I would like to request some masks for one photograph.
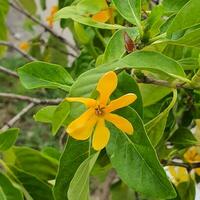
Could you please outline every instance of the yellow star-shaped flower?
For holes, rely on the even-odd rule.
[[[137,97],[135,94],[131,93],[122,96],[108,103],[110,97],[113,92],[117,86],[117,76],[114,71],[110,71],[102,76],[99,81],[96,89],[99,93],[99,97],[97,100],[89,98],[77,97],[72,97],[66,98],[67,101],[72,102],[79,102],[84,104],[88,108],[87,111],[83,113],[80,117],[71,122],[68,126],[66,130],[69,135],[74,138],[78,140],[85,140],[89,138],[93,132],[92,145],[95,150],[100,150],[104,148],[107,144],[109,140],[110,135],[110,131],[105,125],[105,120],[113,123],[116,127],[122,131],[127,134],[132,134],[134,130],[131,123],[126,119],[116,114],[110,113],[116,110],[129,105],[135,101]]]

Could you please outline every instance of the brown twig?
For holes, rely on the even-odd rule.
[[[5,124],[2,128],[1,131],[4,131],[12,127],[18,120],[32,108],[35,106],[35,103],[32,102],[30,103],[24,108],[16,115],[10,120],[7,122]]]
[[[25,58],[30,61],[34,61],[37,60],[25,52],[23,51],[12,43],[4,41],[0,41],[0,45],[9,47],[13,49],[19,53]]]
[[[47,31],[51,34],[57,38],[61,41],[65,43],[67,45],[73,50],[77,53],[79,52],[77,48],[68,41],[63,37],[56,32],[48,26],[42,22],[40,22],[42,21],[38,19],[33,16],[23,9],[18,6],[17,6],[13,3],[10,1],[9,2],[10,6],[19,12],[24,15],[28,18],[32,20],[32,21],[36,23],[45,29],[45,31]]]
[[[115,170],[111,170],[106,178],[106,179],[101,189],[100,200],[109,200],[110,188],[112,184],[114,179],[116,178],[116,174]]]
[[[8,75],[12,76],[16,78],[19,78],[18,74],[15,72],[4,67],[0,66],[0,72],[2,72]]]
[[[1,97],[17,100],[28,101],[26,102],[34,103],[36,105],[40,104],[55,105],[59,104],[62,100],[63,99],[42,99],[26,96],[10,93],[0,93],[0,97]]]

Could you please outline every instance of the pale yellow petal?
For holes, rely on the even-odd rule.
[[[117,85],[117,74],[116,76],[115,72],[111,71],[109,72],[108,72],[101,77],[99,81],[98,80],[97,88],[96,88],[100,95],[99,100],[99,102],[100,104],[105,106],[106,105],[108,101],[110,96],[115,89],[116,89]]]
[[[79,129],[83,127],[87,124],[89,119],[94,115],[95,115],[94,113],[94,109],[90,108],[79,117],[73,121],[69,124],[66,130],[69,135],[73,132],[74,132]]]
[[[113,111],[127,106],[134,102],[137,98],[137,96],[135,94],[131,93],[124,95],[110,102],[110,103],[106,108],[105,110],[108,112],[112,112]]]
[[[95,125],[97,121],[97,117],[91,117],[86,124],[86,125],[80,128],[75,130],[76,131],[70,132],[69,131],[69,135],[75,139],[80,140],[84,140],[88,139],[91,135]]]
[[[84,104],[88,107],[94,107],[96,104],[96,100],[90,98],[78,97],[68,97],[64,99],[69,102],[79,102]]]
[[[110,133],[109,129],[105,126],[105,121],[103,119],[99,119],[96,126],[93,136],[92,143],[93,148],[98,151],[102,149],[106,146],[108,142],[110,137]]]
[[[124,132],[131,135],[131,133],[132,135],[134,130],[132,124],[126,119],[125,118],[118,115],[117,114],[107,113],[104,117],[104,119],[112,123],[119,129],[123,132]]]

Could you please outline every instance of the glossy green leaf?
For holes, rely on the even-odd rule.
[[[57,160],[50,157],[36,150],[26,147],[13,147],[13,148],[6,152],[5,153],[5,159],[8,164],[19,168],[22,170],[35,176],[42,180],[50,180],[54,179],[57,171],[58,165],[58,164]]]
[[[135,102],[134,103],[130,105],[140,116],[141,117],[143,117],[143,105],[142,98],[138,85],[134,79],[127,73],[125,72],[123,72],[118,75],[118,84],[116,94],[117,92],[117,96],[121,96],[125,94],[132,93],[136,94],[137,98]]]
[[[140,27],[141,26],[140,22],[141,18],[141,0],[123,0],[125,1],[117,0],[113,0],[113,2],[115,5],[118,11],[125,19],[131,23],[136,25]]]
[[[200,11],[199,13],[200,1],[198,0],[191,0],[181,8],[177,14],[169,27],[167,31],[167,35],[170,36],[172,33],[189,28],[196,25],[200,24]]]
[[[53,200],[53,196],[52,192],[51,187],[49,184],[42,181],[29,173],[26,172],[14,166],[10,168],[14,174],[21,183],[25,189],[26,189],[33,199],[44,200]]]
[[[139,34],[137,30],[138,29],[132,28],[126,28],[128,29],[124,29],[116,31],[110,39],[107,46],[106,47],[103,58],[103,63],[107,63],[120,58],[124,55],[126,51],[124,37],[125,32],[130,35],[131,39],[134,41]]]
[[[171,92],[171,89],[166,87],[155,85],[150,84],[146,84],[140,83],[139,86],[143,101],[143,106],[146,107],[154,104],[163,98]]]
[[[149,197],[156,198],[165,199],[169,199],[177,196],[171,184],[168,179],[164,170],[160,164],[158,160],[157,156],[146,134],[142,121],[138,115],[134,110],[130,108],[126,108],[118,112],[119,114],[127,119],[133,124],[135,131],[132,135],[128,136],[112,125],[108,124],[111,131],[111,137],[109,143],[107,147],[107,151],[111,161],[112,165],[116,170],[120,178],[131,188]]]
[[[30,14],[34,15],[35,13],[36,15],[37,7],[35,0],[28,0],[30,1],[24,0],[17,0],[22,6],[25,10],[27,10]]]
[[[83,161],[88,158],[88,155],[89,145],[88,141],[79,141],[75,140],[70,137],[69,137],[64,150],[60,159],[59,169],[58,170],[55,185],[53,189],[54,195],[55,200],[59,200],[68,199],[67,196],[67,192],[69,188],[70,183],[74,176],[78,168]]]
[[[146,124],[145,123],[145,128],[147,132],[147,136],[148,135],[151,142],[154,147],[158,145],[159,142],[163,136],[167,121],[168,116],[170,111],[173,107],[176,102],[177,98],[177,93],[174,89],[173,93],[173,97],[171,102],[168,107],[153,119]]]
[[[55,20],[62,19],[71,19],[82,24],[94,27],[105,29],[120,29],[125,27],[115,24],[111,24],[103,23],[92,20],[92,18],[87,16],[83,16],[81,11],[76,8],[78,7],[74,6],[69,6],[64,8],[63,8],[56,13]]]
[[[52,122],[52,131],[53,135],[55,135],[64,122],[68,116],[70,111],[70,106],[68,102],[66,101],[64,101],[60,103],[57,107],[53,115]]]
[[[73,80],[67,71],[62,67],[58,65],[54,64],[37,61],[29,63],[18,69],[18,73],[20,77],[21,82],[25,88],[29,89],[42,88],[59,88],[64,90],[67,91],[69,90],[69,85],[73,84]]]
[[[1,194],[0,198],[2,196],[6,199],[4,200],[23,200],[24,199],[21,191],[16,187],[15,186],[14,182],[13,184],[12,182],[8,177],[1,172],[0,173],[0,186]],[[3,200],[5,199],[1,199],[2,200]]]
[[[15,144],[13,143],[15,143],[19,133],[19,129],[15,128],[10,128],[12,129],[9,129],[5,131],[0,133],[0,153],[1,151],[5,151],[7,150]]]
[[[163,0],[162,3],[163,6],[166,12],[177,12],[190,0],[175,0],[177,1],[171,0]]]
[[[195,137],[189,129],[182,127],[180,127],[180,128],[176,130],[170,138],[169,141],[176,146],[188,147],[190,146],[197,145],[198,143],[197,139]]]
[[[47,106],[42,108],[33,116],[35,121],[46,123],[52,123],[53,119],[53,116],[55,111],[57,107],[58,106]]]
[[[88,200],[90,195],[89,194],[89,176],[92,169],[98,157],[99,153],[100,152],[97,152],[89,157],[82,163],[81,164],[77,170],[72,180],[71,180],[68,192],[68,199],[71,200],[80,200],[80,199],[84,200]]]

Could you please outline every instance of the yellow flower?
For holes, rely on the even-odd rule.
[[[196,147],[190,147],[192,148],[188,149],[184,155],[185,160],[189,162],[190,163],[200,162],[200,155]],[[200,176],[200,168],[196,168],[194,169],[196,173]]]
[[[174,184],[177,185],[182,182],[187,182],[189,179],[188,173],[186,169],[183,167],[173,166],[169,166],[168,169],[171,176],[171,179]]]
[[[98,22],[105,23],[106,22],[111,18],[112,14],[112,8],[108,8],[106,9],[101,11],[93,15],[92,18],[93,20]]]
[[[47,21],[49,26],[52,28],[53,26],[54,21],[54,17],[56,13],[58,10],[58,6],[52,6],[51,8],[50,15],[46,18],[46,22]]]
[[[27,51],[29,48],[29,43],[25,41],[23,43],[22,41],[19,45],[19,48],[22,50]]]
[[[105,125],[105,120],[110,122],[114,124],[118,128],[125,133],[132,134],[134,130],[131,123],[126,119],[116,114],[111,113],[111,112],[121,108],[127,106],[135,101],[137,97],[135,94],[131,93],[124,95],[119,98],[112,101],[108,103],[110,96],[117,87],[117,76],[112,70],[103,75],[98,82],[96,90],[99,92],[99,97],[97,100],[89,98],[76,97],[72,97],[66,98],[67,101],[72,102],[79,102],[84,104],[88,108],[86,112],[84,112],[81,116],[70,123],[66,130],[69,135],[74,138],[78,140],[85,140],[89,138],[93,134],[92,145],[95,150],[100,150],[104,148],[107,144],[109,140],[110,135],[110,131]],[[94,134],[93,132],[94,128]]]

